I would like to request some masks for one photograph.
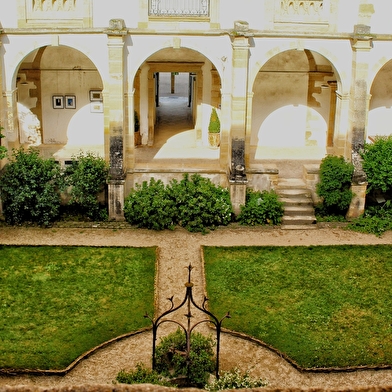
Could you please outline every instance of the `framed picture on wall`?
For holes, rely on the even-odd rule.
[[[68,109],[76,109],[76,96],[74,95],[66,95],[65,98],[65,108]]]
[[[90,100],[91,102],[98,101],[102,101],[102,91],[100,90],[90,90]]]
[[[52,100],[53,108],[56,109],[63,109],[64,107],[64,97],[61,95],[53,95]]]

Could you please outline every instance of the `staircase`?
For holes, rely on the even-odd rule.
[[[280,199],[284,204],[284,215],[282,221],[282,229],[315,229],[317,226],[312,197],[310,191],[303,180],[290,178],[288,179],[280,179],[276,191]]]

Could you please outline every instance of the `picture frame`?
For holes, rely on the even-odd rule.
[[[54,95],[52,96],[52,100],[53,108],[56,109],[63,109],[64,107],[64,96],[60,95]]]
[[[65,98],[65,108],[68,109],[76,109],[76,96],[74,95],[66,95]]]
[[[102,91],[100,90],[90,90],[89,95],[90,101],[93,102],[102,101]]]

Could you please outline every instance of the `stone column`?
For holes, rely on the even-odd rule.
[[[337,82],[335,81],[331,81],[327,83],[330,87],[330,103],[329,118],[328,122],[327,141],[327,147],[333,147],[334,132],[335,128],[336,106],[337,98],[336,94],[337,88]]]
[[[124,220],[123,205],[124,207],[124,185],[125,181],[124,148],[125,131],[124,110],[124,83],[123,79],[124,63],[124,41],[127,34],[123,20],[116,19],[110,21],[110,29],[107,30],[108,39],[109,61],[109,78],[105,87],[107,99],[105,103],[105,114],[108,118],[108,129],[104,129],[109,136],[109,161],[110,167],[109,171],[108,190],[109,219],[119,221]]]
[[[247,119],[247,102],[248,98],[247,94],[248,80],[249,44],[248,24],[245,22],[235,22],[234,30],[232,38],[233,57],[232,64],[233,68],[232,73],[231,127],[231,150],[230,173],[229,182],[233,208],[235,213],[239,213],[239,206],[245,204],[246,186],[247,182],[245,166],[245,143]]]
[[[354,34],[351,43],[353,52],[352,75],[352,81],[350,95],[350,124],[351,138],[348,143],[351,148],[351,158],[354,165],[354,173],[352,183],[352,189],[356,196],[351,204],[348,214],[348,218],[354,218],[361,215],[364,211],[366,191],[360,190],[356,188],[360,187],[366,189],[366,175],[363,170],[361,162],[360,154],[363,149],[366,134],[367,118],[369,107],[368,87],[367,83],[368,77],[368,59],[372,46],[372,39],[370,33],[370,27],[365,25],[356,25],[354,28]]]

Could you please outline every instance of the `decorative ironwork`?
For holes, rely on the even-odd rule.
[[[209,17],[209,0],[149,0],[149,16],[166,17]]]
[[[220,337],[223,320],[231,317],[229,311],[220,321],[216,316],[206,309],[208,299],[205,295],[201,306],[197,305],[193,297],[193,291],[192,293],[193,284],[191,281],[191,272],[193,268],[190,264],[188,267],[188,281],[185,285],[186,289],[186,293],[182,302],[177,306],[174,305],[173,297],[167,298],[170,303],[170,308],[155,319],[151,318],[147,313],[143,316],[149,319],[152,323],[153,338],[152,361],[152,368],[156,369],[156,360],[155,356],[157,333],[158,328],[164,323],[169,322],[176,324],[184,331],[186,339],[186,355],[188,359],[191,348],[191,335],[195,327],[203,323],[211,323],[215,326],[217,343],[216,348],[216,359],[215,374],[218,379],[219,377],[219,364],[220,342]],[[187,307],[187,312],[184,316],[188,319],[185,325],[178,321],[165,318],[165,317],[186,305]],[[210,317],[199,321],[191,325],[191,319],[193,316],[191,312],[191,305],[192,305],[203,313]]]

